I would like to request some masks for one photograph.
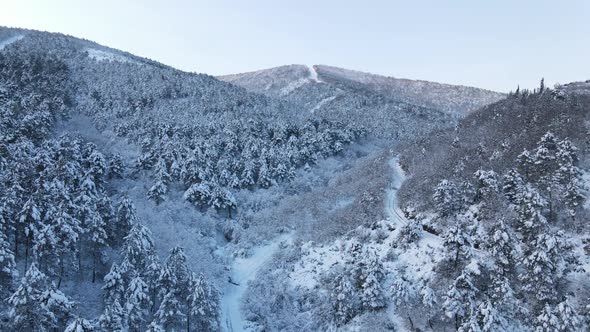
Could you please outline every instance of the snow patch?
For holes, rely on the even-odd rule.
[[[309,65],[307,66],[310,73],[309,80],[310,80],[318,83],[323,82],[319,79],[318,74],[314,66],[311,66]]]
[[[314,113],[326,104],[334,100],[337,96],[330,96],[332,97],[328,97],[322,100],[313,108],[312,108],[310,112],[313,114]]]
[[[18,35],[9,38],[5,40],[0,42],[0,51],[4,49],[6,46],[24,38],[24,35]]]
[[[133,63],[138,64],[138,62],[131,59],[122,55],[102,50],[90,48],[87,48],[88,56],[93,59],[97,61],[107,61],[111,62],[114,61],[126,63]]]

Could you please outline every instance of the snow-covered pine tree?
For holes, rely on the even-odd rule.
[[[578,263],[571,242],[561,230],[556,233],[546,230],[542,233],[538,234],[536,238],[529,243],[526,244],[523,252],[522,263],[524,269],[520,276],[522,283],[522,289],[530,294],[541,304],[555,301],[557,298],[557,284],[558,280],[574,269]]]
[[[175,284],[174,285],[175,289],[173,290],[182,298],[187,298],[190,286],[190,279],[191,275],[188,267],[186,263],[187,259],[183,248],[178,246],[171,249],[169,257],[167,258],[166,265],[167,269],[171,272],[174,277]]]
[[[194,272],[191,276],[189,292],[187,299],[187,312],[186,316],[187,320],[187,332],[194,331],[211,331],[219,329],[219,319],[218,298],[216,290],[207,283],[203,274],[195,275]]]
[[[158,205],[165,200],[168,189],[167,185],[161,180],[158,180],[149,190],[147,194],[147,197]]]
[[[104,331],[121,332],[125,331],[124,322],[125,314],[123,309],[120,304],[118,299],[116,299],[111,303],[107,303],[102,314],[99,319],[99,324],[100,328]]]
[[[138,220],[135,206],[132,202],[127,195],[124,195],[117,207],[117,228],[120,235],[121,233],[121,237],[128,233],[132,226],[138,222]]]
[[[490,300],[486,300],[479,304],[474,314],[470,315],[469,320],[463,323],[463,325],[459,328],[458,332],[487,332],[506,331],[508,326],[506,319],[502,315],[494,306]]]
[[[123,273],[118,265],[114,263],[111,267],[110,272],[105,275],[104,280],[104,286],[101,288],[104,292],[105,303],[109,304],[115,301],[122,301],[125,290],[125,282],[123,278]]]
[[[154,242],[151,231],[140,222],[136,222],[132,226],[128,234],[124,239],[124,242],[122,250],[122,255],[124,263],[131,269],[140,274],[144,271],[149,261],[147,260],[155,254]]]
[[[115,154],[110,158],[108,166],[108,175],[109,179],[111,179],[118,178],[116,179],[122,178],[124,172],[124,168],[125,168],[122,156],[119,154]]]
[[[459,207],[459,203],[460,199],[458,191],[456,185],[451,181],[445,179],[440,181],[436,187],[433,195],[433,199],[437,212],[442,216],[448,216],[454,213]]]
[[[525,149],[522,153],[517,156],[517,163],[520,174],[523,174],[525,179],[530,180],[532,172],[533,172],[534,162],[533,158],[528,150]]]
[[[364,250],[358,263],[360,273],[357,282],[360,287],[360,297],[363,307],[372,310],[378,309],[385,306],[384,295],[382,290],[381,283],[384,277],[383,266],[382,266],[376,253],[372,250]]]
[[[83,318],[76,318],[68,325],[64,331],[65,332],[94,332],[95,330],[95,326],[89,321]]]
[[[476,314],[477,310],[477,296],[479,292],[474,283],[473,278],[474,273],[473,269],[466,268],[461,275],[457,277],[449,288],[445,296],[445,299],[442,307],[447,317],[454,320],[455,328],[458,329],[465,323],[470,321],[472,316]]]
[[[543,209],[546,205],[546,201],[542,197],[532,186],[528,185],[523,187],[521,191],[517,193],[517,204],[515,207],[518,217],[517,224],[518,224],[517,228],[523,236],[524,243],[530,243],[545,226],[547,222],[545,218],[542,214]]]
[[[558,320],[559,324],[559,331],[581,331],[583,328],[583,323],[581,318],[578,314],[575,309],[570,302],[568,297],[565,297],[563,301],[557,304],[554,310],[554,313]]]
[[[456,269],[459,267],[459,263],[465,263],[472,256],[472,249],[471,238],[461,225],[451,225],[447,230],[443,237],[443,245],[445,252],[445,257],[444,261],[451,263],[453,268]]]
[[[495,271],[503,276],[507,276],[513,272],[515,267],[517,255],[516,246],[517,240],[510,227],[505,224],[504,220],[501,220],[488,228],[488,233],[484,242],[484,245],[494,259]]]
[[[167,331],[172,331],[184,329],[186,325],[186,317],[183,312],[184,311],[181,304],[173,292],[167,292],[164,296],[159,308],[155,314],[155,322],[159,325],[163,327]]]
[[[8,304],[12,307],[9,315],[13,328],[17,331],[47,331],[51,328],[57,326],[58,322],[54,314],[49,309],[45,303],[41,302],[43,293],[48,285],[48,279],[37,267],[33,262],[30,266],[16,291],[8,298]]]
[[[535,332],[549,332],[564,331],[560,329],[560,325],[559,318],[555,315],[553,310],[549,304],[545,304],[541,312],[535,319]]]
[[[509,203],[513,204],[517,204],[518,195],[522,190],[524,186],[524,181],[521,176],[516,169],[512,168],[503,177],[503,182],[502,191]]]
[[[354,285],[348,276],[343,273],[338,273],[333,280],[331,284],[330,295],[330,299],[332,310],[331,318],[332,316],[337,327],[345,324],[358,314],[360,307],[360,300],[354,288]]]
[[[131,280],[125,294],[126,301],[125,306],[125,311],[127,318],[128,327],[130,331],[142,331],[148,315],[151,304],[150,301],[148,285],[144,282],[140,276],[136,275]]]
[[[5,234],[7,234],[6,229],[0,224],[0,285],[9,285],[12,281],[16,266],[15,261],[14,253],[10,250],[10,244]],[[4,290],[8,289],[8,287],[2,287],[2,290],[0,290],[0,296],[4,296]]]

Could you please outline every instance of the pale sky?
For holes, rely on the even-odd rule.
[[[287,64],[325,64],[390,76],[475,86],[506,92],[518,86],[533,88],[543,76],[549,84],[590,79],[590,1],[582,0],[549,1],[541,0],[454,0],[380,1],[316,0],[221,0],[209,1],[167,0],[118,0],[0,0],[0,25],[66,33],[156,60],[180,69],[217,75],[249,71]]]

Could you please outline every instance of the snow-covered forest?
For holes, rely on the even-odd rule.
[[[391,78],[326,66],[291,65],[262,71],[219,77],[185,72],[128,53],[69,36],[21,29],[0,28],[0,330],[33,331],[587,331],[590,325],[588,202],[590,155],[590,82],[580,82],[549,88],[543,84],[533,91],[518,89],[507,95],[477,88]]]

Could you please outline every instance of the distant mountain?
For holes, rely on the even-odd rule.
[[[285,98],[298,102],[309,108],[313,112],[334,106],[336,99],[341,98],[344,94],[370,92],[384,99],[441,111],[454,116],[461,116],[489,104],[504,98],[504,94],[478,88],[416,80],[400,79],[323,65],[306,66],[302,65],[289,65],[246,73],[218,77],[222,80],[236,84],[254,92],[261,93],[269,96]]]

